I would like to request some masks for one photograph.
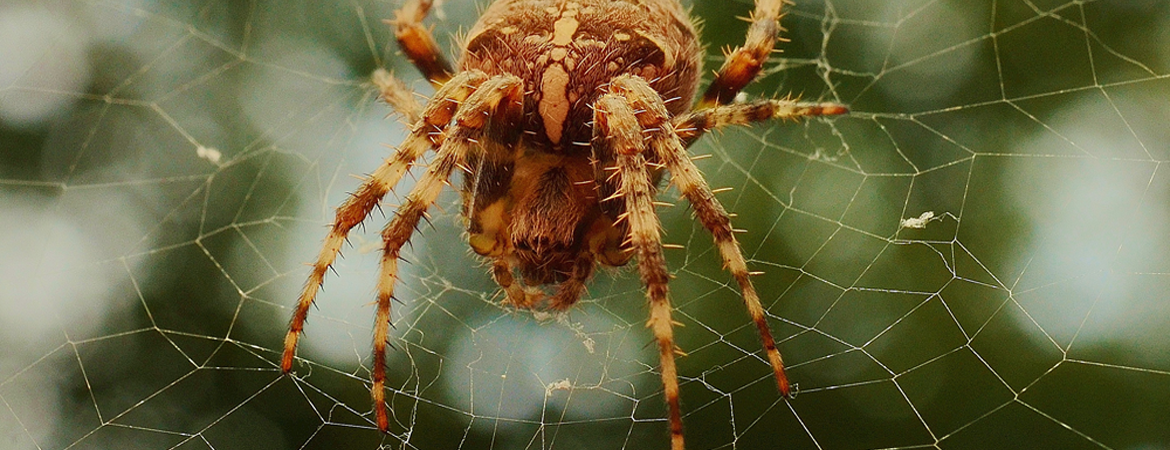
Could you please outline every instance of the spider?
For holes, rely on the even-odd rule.
[[[290,372],[309,308],[350,230],[363,221],[419,158],[432,149],[437,153],[382,233],[383,243],[373,342],[372,395],[377,426],[382,432],[389,428],[384,393],[386,348],[400,252],[454,171],[462,172],[462,210],[472,251],[491,261],[491,275],[513,307],[562,311],[574,305],[598,264],[621,267],[634,258],[650,304],[648,326],[656,338],[673,450],[684,448],[668,280],[654,198],[665,174],[693,208],[696,218],[711,234],[726,267],[739,286],[748,311],[757,328],[781,395],[789,397],[790,389],[779,354],[728,215],[692,161],[685,148],[709,130],[730,125],[846,113],[844,105],[778,99],[733,102],[739,92],[758,75],[777,41],[783,0],[757,0],[744,46],[731,50],[695,109],[691,106],[699,88],[703,51],[692,20],[677,0],[497,0],[488,7],[462,41],[460,58],[454,66],[444,57],[424,22],[433,0],[408,0],[392,21],[401,50],[437,89],[424,106],[417,103],[403,83],[382,70],[374,74],[383,99],[413,124],[406,140],[340,207],[298,301],[284,343],[281,370]]]

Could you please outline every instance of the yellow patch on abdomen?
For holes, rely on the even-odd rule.
[[[482,256],[500,256],[507,246],[500,240],[507,225],[505,206],[507,198],[499,200],[485,208],[475,211],[472,220],[476,221],[481,231],[473,234],[469,237],[469,244],[476,253]]]

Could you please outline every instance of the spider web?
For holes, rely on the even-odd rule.
[[[17,0],[0,5],[0,341],[0,442],[4,448],[418,448],[665,448],[665,413],[641,288],[630,269],[599,273],[581,304],[560,318],[501,308],[493,283],[459,237],[458,196],[448,192],[408,252],[390,353],[391,434],[374,431],[367,387],[379,214],[354,235],[311,314],[293,377],[282,376],[276,363],[290,309],[336,205],[404,134],[363,81],[377,66],[393,69],[422,91],[430,91],[396,52],[384,24],[399,2]],[[784,20],[789,41],[750,95],[839,100],[853,107],[848,117],[729,130],[705,138],[692,149],[712,185],[735,188],[719,197],[733,213],[766,307],[799,396],[779,399],[747,314],[707,235],[672,189],[662,195],[680,206],[660,209],[668,242],[686,246],[668,253],[677,312],[683,401],[689,448],[1170,448],[1170,178],[1162,164],[1170,160],[1170,6],[1157,0],[819,1],[799,1]],[[750,1],[694,0],[715,68],[720,47],[741,42]],[[477,13],[467,0],[449,0],[432,20],[440,37],[467,28]]]

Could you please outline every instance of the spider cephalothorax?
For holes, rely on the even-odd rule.
[[[341,207],[298,303],[285,342],[282,370],[289,372],[308,309],[350,229],[362,221],[409,168],[430,149],[437,155],[384,231],[375,328],[372,388],[377,425],[384,431],[388,426],[384,397],[385,349],[400,252],[452,173],[459,169],[463,176],[463,209],[472,250],[492,260],[492,274],[513,306],[528,308],[566,309],[578,300],[597,263],[619,267],[635,257],[650,305],[649,325],[657,340],[674,450],[684,448],[667,280],[654,198],[664,172],[693,207],[697,219],[710,231],[728,269],[740,287],[747,309],[759,332],[781,394],[789,396],[789,386],[766,319],[727,215],[684,149],[710,128],[774,119],[844,113],[844,106],[770,99],[732,105],[731,100],[758,75],[777,38],[782,0],[757,0],[746,44],[732,51],[704,95],[699,110],[690,109],[698,88],[702,52],[691,21],[677,0],[499,0],[490,5],[464,40],[457,70],[448,63],[421,22],[432,4],[430,0],[409,0],[392,23],[403,52],[438,89],[425,106],[417,105],[403,84],[381,70],[374,76],[383,98],[414,125],[405,142]]]

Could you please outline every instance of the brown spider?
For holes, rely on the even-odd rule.
[[[802,103],[788,99],[730,103],[759,73],[777,41],[782,0],[757,0],[745,45],[730,52],[701,101],[699,109],[690,109],[699,84],[702,52],[692,21],[677,0],[497,0],[489,6],[464,40],[457,70],[444,58],[428,29],[422,25],[432,0],[409,0],[392,22],[402,51],[438,90],[423,108],[401,82],[381,71],[374,76],[383,98],[414,125],[404,143],[342,204],[299,299],[284,344],[282,370],[289,373],[309,307],[351,228],[360,223],[420,157],[433,148],[437,154],[384,231],[373,347],[372,394],[377,425],[383,432],[389,427],[384,396],[386,346],[399,254],[455,169],[463,171],[463,210],[472,250],[493,261],[492,276],[506,294],[506,302],[517,307],[563,310],[575,304],[598,263],[619,267],[635,256],[650,305],[649,322],[658,346],[673,449],[684,449],[667,272],[654,201],[664,171],[693,208],[697,218],[711,233],[727,268],[739,285],[747,308],[757,328],[781,394],[790,394],[782,363],[728,216],[684,148],[710,129],[759,121],[846,113],[846,107],[830,103]],[[556,286],[548,296],[538,287],[551,284]]]

